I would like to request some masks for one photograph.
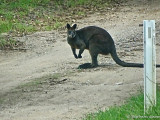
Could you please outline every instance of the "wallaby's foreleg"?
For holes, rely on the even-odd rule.
[[[78,58],[82,58],[81,54],[83,53],[84,49],[80,49],[79,51]]]
[[[82,58],[82,56],[81,55],[86,47],[87,46],[83,43],[79,46],[81,46],[79,51],[78,58]]]
[[[76,59],[78,58],[76,53],[76,49],[71,47],[73,54]]]

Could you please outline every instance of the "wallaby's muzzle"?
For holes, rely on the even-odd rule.
[[[74,31],[69,31],[68,36],[70,38],[74,38],[76,36],[76,32]]]

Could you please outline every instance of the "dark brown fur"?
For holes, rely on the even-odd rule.
[[[115,62],[119,65],[125,67],[143,67],[143,64],[137,63],[127,63],[123,61],[121,61],[117,55],[115,45],[113,40],[109,33],[105,30],[101,28],[94,26],[90,26],[83,28],[79,30],[75,30],[77,25],[75,24],[71,27],[68,23],[67,26],[67,39],[68,43],[71,47],[73,54],[75,58],[82,58],[81,54],[82,54],[85,49],[88,49],[92,59],[92,63],[90,64],[85,64],[85,66],[82,66],[81,64],[80,68],[86,68],[86,66],[89,67],[94,67],[98,66],[98,62],[97,60],[98,54],[102,54],[104,55],[111,54],[112,57]],[[77,57],[76,50],[77,49],[79,49],[79,53]],[[157,67],[160,67],[160,65],[157,65]]]

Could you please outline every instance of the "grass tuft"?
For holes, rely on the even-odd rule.
[[[82,120],[148,120],[154,118],[155,116],[159,116],[159,118],[157,118],[157,120],[160,119],[160,89],[157,89],[157,103],[156,107],[152,107],[154,108],[148,110],[148,111],[144,116],[144,96],[142,92],[137,95],[132,97],[127,101],[125,102],[127,103],[121,106],[115,106],[108,109],[110,110],[100,111],[96,112],[98,113],[92,113],[86,116],[87,117]]]
[[[12,38],[8,37],[0,36],[0,49],[5,50],[10,50],[23,45],[23,43],[19,41],[17,41]]]

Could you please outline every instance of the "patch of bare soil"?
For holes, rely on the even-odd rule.
[[[99,55],[98,61],[100,66],[98,68],[81,70],[77,69],[78,65],[92,61],[87,50],[83,53],[83,59],[75,59],[72,54],[70,47],[66,41],[66,30],[59,30],[61,31],[40,32],[34,33],[34,34],[16,38],[16,39],[25,43],[26,52],[8,51],[0,51],[0,119],[3,120],[79,120],[87,114],[91,112],[95,112],[100,109],[102,110],[107,109],[111,106],[123,104],[130,95],[136,93],[140,86],[143,86],[143,69],[139,68],[126,68],[119,66],[112,60],[110,56],[105,56]],[[160,49],[159,45],[160,37],[160,4],[159,0],[155,0],[150,2],[147,0],[139,0],[137,1],[127,3],[117,10],[112,10],[109,12],[97,13],[93,14],[86,18],[76,21],[79,28],[91,25],[95,25],[106,29],[111,35],[115,41],[119,57],[123,60],[129,62],[143,62],[143,46],[142,27],[138,26],[142,23],[144,19],[156,19],[157,51],[157,63],[160,63],[159,54]],[[160,81],[159,69],[157,69],[157,81]]]

